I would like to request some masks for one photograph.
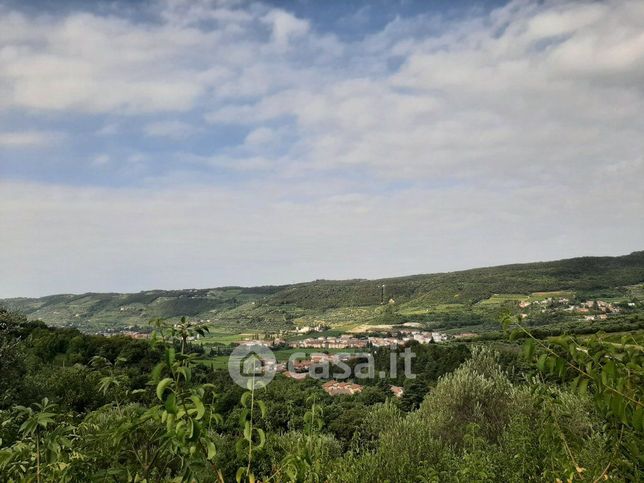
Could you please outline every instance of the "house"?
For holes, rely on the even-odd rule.
[[[336,355],[332,355],[323,353],[315,353],[310,356],[311,362],[315,364],[324,363],[329,363],[334,364],[338,362],[340,358]]]
[[[363,388],[361,385],[353,383],[343,382],[339,382],[334,380],[330,380],[322,385],[323,389],[331,396],[344,395],[353,395],[357,394],[361,392]]]
[[[432,338],[434,341],[435,342],[442,342],[447,340],[447,336],[445,334],[437,332],[432,332]]]
[[[240,342],[239,345],[242,346],[247,346],[251,347],[254,346],[271,347],[273,344],[273,342],[269,340],[262,340],[256,339],[258,340],[245,340]]]
[[[312,361],[310,360],[304,360],[300,361],[295,361],[292,363],[292,367],[295,372],[308,372],[311,365],[312,365]]]
[[[400,398],[404,395],[404,391],[403,387],[397,386],[391,386],[390,389],[396,398]]]

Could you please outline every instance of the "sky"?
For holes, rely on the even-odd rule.
[[[638,0],[469,2],[463,1],[312,1],[162,0],[111,2],[0,0],[0,298],[95,291],[125,292],[152,289],[278,284],[317,279],[372,278],[590,255],[621,255],[644,248],[644,3]]]

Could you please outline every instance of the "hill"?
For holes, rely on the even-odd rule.
[[[357,324],[390,323],[413,320],[433,323],[438,327],[481,325],[493,321],[498,311],[525,297],[535,297],[542,292],[563,292],[580,300],[595,297],[620,301],[641,297],[644,278],[644,250],[623,256],[613,257],[583,257],[556,261],[499,266],[446,273],[429,274],[372,280],[320,280],[283,286],[245,287],[225,287],[208,289],[154,290],[131,294],[107,293],[66,294],[35,298],[16,298],[0,300],[1,305],[52,325],[73,326],[89,331],[130,326],[144,326],[149,319],[158,317],[169,318],[185,315],[212,322],[223,331],[270,330],[320,323],[347,328]]]

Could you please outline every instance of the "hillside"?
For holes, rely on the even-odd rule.
[[[541,292],[564,291],[579,298],[600,296],[617,300],[641,296],[641,284],[644,280],[644,250],[620,257],[585,257],[555,261],[481,268],[455,272],[419,275],[373,280],[316,281],[283,286],[244,287],[225,287],[209,289],[153,290],[134,294],[96,293],[55,295],[39,298],[17,298],[0,300],[0,304],[52,325],[75,326],[88,331],[129,326],[142,326],[153,317],[171,318],[184,315],[210,321],[225,331],[262,330],[285,328],[322,322],[335,326],[345,326],[358,323],[397,322],[414,319],[436,323],[441,327],[479,325],[493,320],[497,309],[508,301]],[[380,304],[384,285],[384,301],[393,300],[392,304]]]

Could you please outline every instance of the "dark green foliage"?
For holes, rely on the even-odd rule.
[[[226,371],[212,371],[199,362],[206,356],[188,341],[196,334],[205,334],[207,326],[184,317],[178,324],[154,319],[155,335],[150,341],[84,335],[75,330],[50,328],[5,311],[0,311],[0,349],[7,359],[0,377],[0,387],[6,389],[0,409],[0,481],[273,481],[277,482],[468,481],[640,481],[642,468],[642,347],[635,338],[597,335],[587,338],[538,339],[510,319],[507,327],[528,342],[523,350],[516,341],[488,342],[483,346],[458,343],[412,345],[414,379],[391,378],[357,382],[366,385],[359,395],[330,397],[316,380],[294,381],[279,374],[268,387],[245,390],[233,384]],[[378,349],[374,357],[378,369],[389,370],[389,352]],[[389,392],[391,383],[405,386],[405,396],[399,401]]]

